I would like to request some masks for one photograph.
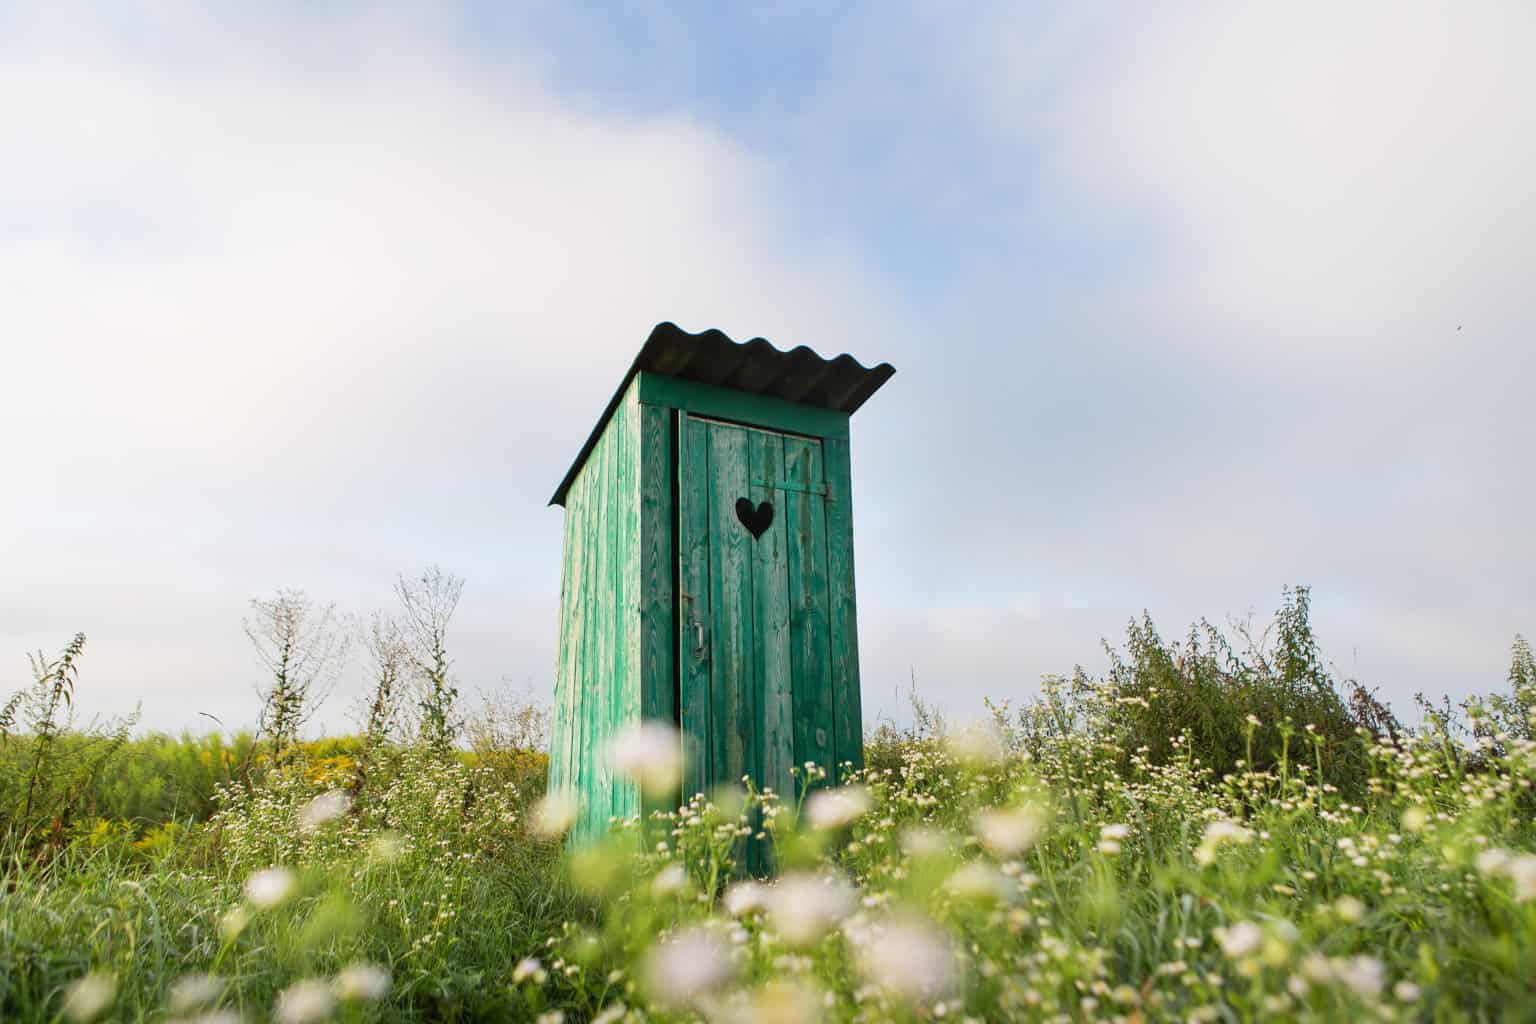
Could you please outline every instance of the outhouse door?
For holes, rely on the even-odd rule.
[[[830,773],[835,769],[833,692],[829,624],[827,489],[821,440],[681,414],[677,471],[679,527],[679,707],[684,733],[691,738],[687,793],[707,792],[711,783],[738,781],[745,775],[790,802],[797,791],[791,768],[814,760]]]

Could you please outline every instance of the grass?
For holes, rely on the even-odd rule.
[[[726,789],[623,823],[602,843],[568,854],[558,838],[569,811],[557,795],[537,799],[537,761],[486,746],[474,757],[403,745],[375,751],[363,785],[346,744],[312,747],[212,790],[207,811],[169,829],[117,828],[85,815],[67,827],[6,833],[0,901],[0,1019],[9,1020],[436,1020],[985,1021],[1536,1020],[1536,724],[1528,649],[1518,645],[1508,693],[1404,728],[1330,680],[1293,627],[1305,624],[1305,605],[1275,646],[1217,660],[1133,630],[1135,647],[1106,679],[1048,680],[1039,698],[1017,708],[999,704],[987,727],[954,731],[920,707],[921,728],[872,734],[868,767],[831,788],[811,769],[804,799]],[[772,884],[744,877],[738,868],[753,842],[776,866]],[[193,742],[161,764],[201,761]],[[70,739],[59,734],[52,757],[67,760]]]

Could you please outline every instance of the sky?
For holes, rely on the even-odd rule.
[[[450,639],[463,692],[551,693],[562,521],[547,499],[651,326],[662,320],[895,364],[899,373],[852,421],[859,629],[866,723],[907,717],[907,688],[963,719],[987,696],[1025,700],[1045,674],[1104,667],[1102,647],[1144,610],[1171,636],[1197,618],[1266,621],[1288,583],[1309,585],[1324,653],[1406,713],[1415,693],[1462,695],[1501,687],[1514,633],[1536,634],[1536,344],[1536,8],[1527,3],[883,4],[469,5],[0,5],[0,692],[28,681],[27,653],[88,633],[78,698],[85,717],[140,711],[144,729],[252,725],[260,670],[240,626],[251,599],[293,586],[354,616],[390,607],[395,577],[435,563],[467,580]],[[346,728],[365,672],[354,659],[314,727]]]

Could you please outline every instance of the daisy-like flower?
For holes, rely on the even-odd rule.
[[[227,988],[224,980],[207,973],[196,973],[183,976],[173,983],[169,991],[168,1004],[171,1011],[178,1014],[186,1014],[196,1009],[216,1003]]]
[[[648,987],[662,1005],[682,1007],[696,1005],[700,1000],[722,988],[734,978],[735,967],[727,944],[710,930],[696,926],[670,936],[652,947],[646,962],[645,975]]]
[[[1522,854],[1512,858],[1505,866],[1504,873],[1513,881],[1516,901],[1524,902],[1536,900],[1536,854]]]
[[[655,800],[673,795],[682,779],[682,746],[680,734],[672,726],[653,720],[648,720],[626,728],[615,736],[609,748],[609,763],[615,771],[637,781],[644,796]]]
[[[682,891],[687,887],[688,879],[686,871],[682,863],[675,862],[668,865],[655,875],[652,880],[651,887],[653,895],[661,897],[674,895]]]
[[[355,962],[342,969],[335,977],[333,987],[337,997],[346,1002],[378,1002],[388,993],[391,981],[390,973],[381,966],[366,962]]]
[[[839,876],[798,873],[786,875],[771,890],[768,905],[769,917],[774,928],[783,939],[792,945],[803,946],[814,942],[836,925],[853,910],[856,898],[851,886]]]
[[[974,823],[977,837],[988,851],[999,857],[1010,857],[1018,855],[1035,845],[1043,834],[1045,822],[1044,816],[1039,809],[1031,805],[1009,810],[986,810],[977,814]]]
[[[944,883],[944,888],[960,898],[974,900],[997,900],[1007,898],[1011,882],[995,867],[979,860],[966,863],[953,872]]]
[[[284,903],[293,893],[297,884],[296,876],[288,869],[281,867],[271,867],[253,872],[245,881],[244,890],[247,901],[258,910],[272,909]]]
[[[512,979],[514,984],[521,984],[526,981],[532,980],[535,985],[543,985],[549,976],[541,961],[536,958],[529,957],[521,960],[513,970]]]
[[[1264,931],[1253,922],[1241,921],[1226,927],[1217,927],[1213,932],[1224,955],[1231,959],[1240,959],[1257,953],[1264,943]]]
[[[298,814],[298,823],[301,830],[307,832],[314,832],[335,821],[344,815],[351,805],[351,796],[342,790],[333,789],[315,797],[302,807]]]
[[[84,1023],[95,1020],[111,1007],[117,996],[117,983],[112,973],[93,971],[77,979],[66,988],[61,1009],[63,1016],[72,1021]]]
[[[831,789],[818,790],[812,793],[806,804],[805,815],[812,827],[821,830],[837,829],[851,824],[869,810],[872,802],[868,791],[864,786],[852,785]]]
[[[1363,998],[1373,998],[1379,995],[1385,983],[1385,967],[1380,960],[1372,956],[1361,954],[1335,963],[1334,967],[1336,978],[1357,995]]]
[[[565,834],[576,822],[579,812],[579,802],[570,794],[559,792],[550,792],[540,799],[534,809],[532,820],[534,831],[547,838],[557,838]]]
[[[1335,914],[1342,920],[1349,923],[1357,923],[1363,919],[1367,909],[1364,903],[1356,897],[1348,895],[1342,895],[1334,902],[1333,907]]]
[[[731,916],[739,918],[762,912],[769,906],[770,888],[762,883],[748,880],[734,883],[726,890],[723,900],[725,908]]]
[[[329,984],[319,979],[305,979],[290,986],[279,993],[273,1012],[274,1019],[281,1024],[318,1024],[331,1016],[336,1004],[336,999]]]
[[[1195,852],[1195,859],[1201,866],[1208,866],[1215,861],[1218,851],[1225,845],[1245,845],[1251,842],[1253,837],[1252,832],[1243,826],[1229,820],[1217,820],[1209,823],[1204,831],[1202,839]]]
[[[916,918],[900,917],[877,922],[859,932],[855,943],[856,965],[866,980],[889,996],[908,1003],[930,1002],[947,994],[955,985],[957,978],[954,949],[948,937],[931,923]]]

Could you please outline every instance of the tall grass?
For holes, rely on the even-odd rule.
[[[865,1021],[908,1020],[1536,1020],[1536,744],[1530,651],[1518,642],[1506,690],[1405,727],[1328,673],[1309,634],[1304,591],[1288,593],[1274,629],[1254,643],[1165,642],[1143,620],[1106,677],[1049,680],[1036,700],[998,705],[992,722],[956,731],[921,706],[916,728],[871,735],[868,768],[832,791],[814,770],[791,795],[727,788],[624,822],[602,843],[567,854],[558,838],[572,811],[560,793],[535,801],[541,765],[510,749],[540,730],[539,718],[514,711],[469,730],[474,752],[350,739],[262,761],[259,748],[153,736],[124,746],[121,791],[103,789],[99,804],[178,827],[120,829],[83,815],[63,836],[8,833],[0,898],[0,1020],[168,1020],[555,1020]],[[27,765],[26,735],[15,734],[6,756]],[[774,880],[747,878],[746,863],[771,863]],[[652,783],[675,764],[635,764]],[[49,752],[68,764],[68,733]]]

